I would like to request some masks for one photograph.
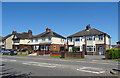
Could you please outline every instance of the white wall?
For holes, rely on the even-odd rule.
[[[29,41],[30,43],[30,39],[20,39],[20,43],[18,44],[28,44]]]
[[[38,42],[35,42],[35,39],[33,39],[33,42],[31,42],[31,39],[30,42],[33,43],[46,43],[51,42],[53,44],[65,44],[66,43],[66,39],[55,37],[51,37],[51,40],[48,39],[48,37],[45,37],[45,41],[42,40],[42,38],[38,38]]]
[[[13,39],[12,41],[13,36],[13,35],[9,37],[5,40],[5,48],[8,49],[12,49],[13,47],[12,43],[13,45]]]
[[[106,44],[110,45],[110,39],[107,35],[106,38]]]

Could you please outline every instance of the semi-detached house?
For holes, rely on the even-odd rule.
[[[27,45],[33,45],[33,49],[40,52],[42,54],[49,54],[51,52],[60,52],[60,51],[65,49],[66,47],[66,38],[55,32],[51,31],[51,29],[47,28],[46,27],[46,31],[42,33],[32,37],[30,43]]]
[[[87,25],[85,30],[83,30],[67,37],[67,42],[68,40],[67,44],[68,42],[68,47],[69,51],[72,51],[73,47],[76,47],[78,52],[81,52],[79,51],[84,52],[85,52],[86,55],[103,55],[105,52],[105,50],[110,48],[110,39],[111,37],[107,34],[103,32],[96,29],[90,27],[90,25]]]

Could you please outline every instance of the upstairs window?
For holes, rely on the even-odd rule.
[[[34,41],[37,42],[38,42],[38,38],[35,38]]]
[[[31,39],[31,42],[33,42],[33,39]]]
[[[14,39],[14,43],[19,43],[20,41],[20,39],[16,39],[15,41]]]
[[[74,41],[80,41],[80,38],[78,37],[74,39],[76,40]]]
[[[95,36],[89,36],[88,35],[87,40],[93,41],[91,40],[95,40]]]
[[[48,37],[48,40],[51,41],[51,37]]]
[[[42,38],[42,41],[45,41],[45,38]]]
[[[103,40],[103,36],[98,36],[98,40]]]
[[[72,42],[72,38],[67,39],[71,42]]]

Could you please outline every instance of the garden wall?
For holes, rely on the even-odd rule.
[[[84,58],[84,56],[83,52],[78,52],[76,53],[65,53],[65,57],[73,57]],[[57,56],[61,57],[61,53],[58,53],[52,52],[51,51],[50,56]]]

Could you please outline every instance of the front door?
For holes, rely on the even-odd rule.
[[[103,47],[99,47],[99,55],[104,55],[104,48]]]

